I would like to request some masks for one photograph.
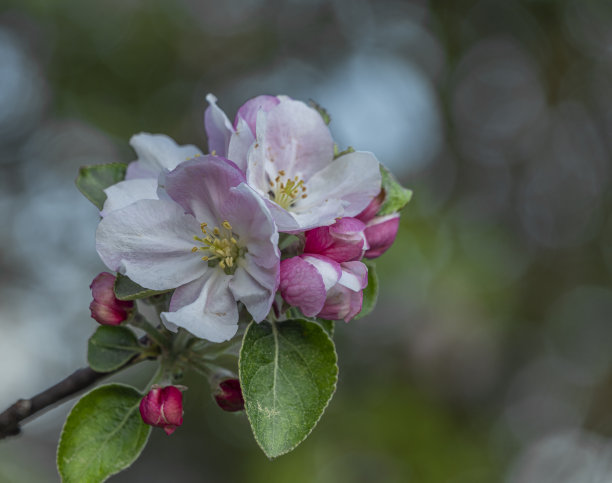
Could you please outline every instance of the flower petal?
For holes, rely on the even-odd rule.
[[[252,133],[254,138],[256,131],[256,126],[257,114],[260,110],[264,112],[268,112],[280,103],[280,101],[277,97],[268,95],[260,95],[245,102],[238,110],[234,123],[234,127],[238,129],[240,119],[244,120]]]
[[[370,246],[370,248],[365,254],[365,258],[376,258],[383,254],[393,243],[397,234],[399,226],[399,213],[392,214],[373,218],[367,224],[364,232]]]
[[[368,283],[368,275],[367,266],[361,262],[357,261],[353,261],[349,262],[345,262],[341,264],[342,274],[338,282],[340,284],[354,291],[359,291],[364,289]]]
[[[381,179],[379,163],[373,154],[368,152],[354,152],[342,156],[314,175],[307,183],[308,197],[299,205],[301,210],[312,209],[317,206],[321,206],[333,199],[342,200],[344,207],[342,212],[337,214],[337,217],[343,216],[350,217],[356,215],[365,209],[379,192],[381,185]],[[301,211],[296,210],[296,215]]]
[[[325,167],[333,158],[333,141],[328,128],[317,111],[309,107],[304,103],[286,98],[282,98],[280,103],[263,116],[262,111],[258,111],[257,122],[257,141],[261,146],[265,164],[272,164],[275,172],[284,171],[287,177],[292,178],[296,174],[306,181],[315,173]],[[264,185],[257,186],[267,192],[268,188]],[[251,185],[251,179],[247,170],[247,176]]]
[[[215,342],[221,342],[230,339],[237,331],[238,314],[237,305],[229,287],[231,276],[226,274],[220,269],[215,268],[210,270],[200,278],[180,287],[175,290],[170,303],[169,311],[161,314],[162,320],[179,327],[183,327],[194,335]]]
[[[126,275],[135,282],[149,289],[161,290],[174,288],[189,282],[201,276],[209,267],[190,251],[194,245],[193,236],[201,232],[199,224],[192,215],[185,214],[182,207],[171,201],[157,200],[140,200],[122,209],[110,212],[99,224],[96,235],[96,248],[103,262],[111,269]]]
[[[256,277],[252,276],[250,272],[246,268],[239,267],[236,271],[231,280],[229,286],[235,300],[242,302],[255,321],[259,322],[267,316],[272,304],[276,290],[276,282],[277,278],[276,274],[272,274],[272,288],[264,286],[260,281],[265,282],[265,278],[259,275],[260,270],[255,269]]]
[[[129,164],[125,179],[149,178],[148,177],[156,178],[163,169],[172,170],[180,163],[186,160],[202,154],[198,148],[192,145],[179,146],[174,140],[167,136],[162,134],[141,133],[133,136],[130,140],[130,143],[138,155],[138,160]]]
[[[226,156],[231,135],[234,131],[233,127],[226,115],[216,104],[217,99],[213,94],[209,94],[205,97],[209,104],[204,115],[204,123],[208,141],[209,152],[213,153],[219,156]]]
[[[255,137],[244,119],[239,118],[235,132],[231,135],[227,154],[227,158],[232,160],[239,168],[244,173],[246,174],[248,153],[255,141]]]
[[[322,309],[318,314],[319,317],[327,319],[336,320],[343,319],[346,323],[361,311],[363,300],[363,293],[361,290],[356,292],[349,289],[338,283],[328,292],[326,301]]]
[[[302,255],[301,258],[305,261],[314,266],[322,277],[326,291],[332,287],[340,280],[342,273],[341,265],[334,261],[324,256],[318,255]]]
[[[324,281],[318,270],[311,264],[299,257],[292,257],[282,261],[280,268],[280,284],[279,289],[284,300],[291,305],[299,307],[304,315],[310,317],[317,315],[325,303],[326,293]]]
[[[107,197],[100,215],[103,217],[112,211],[123,208],[141,199],[158,199],[157,192],[157,178],[142,178],[138,179],[131,179],[120,182],[110,186],[104,190]]]
[[[183,163],[173,171],[165,175],[164,183],[167,194],[200,222],[215,223],[223,222],[223,218],[219,214],[219,208],[224,205],[230,193],[230,189],[244,181],[244,176],[235,164],[223,158],[210,155],[205,155]]]

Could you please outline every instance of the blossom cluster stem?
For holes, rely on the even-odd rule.
[[[102,379],[148,359],[145,354],[139,354],[114,371],[103,373],[95,371],[88,366],[77,370],[61,381],[29,399],[20,399],[0,414],[0,439],[20,434],[22,422],[28,418],[39,415],[43,412],[68,398],[72,397],[86,389]]]

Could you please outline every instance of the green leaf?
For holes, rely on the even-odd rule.
[[[323,319],[317,318],[313,318],[312,321],[317,323],[318,324],[323,328],[330,338],[333,338],[334,332],[334,321],[330,320]]]
[[[122,163],[112,163],[90,166],[84,166],[80,168],[76,181],[76,185],[83,195],[93,203],[98,209],[102,210],[106,197],[104,189],[123,180],[125,176],[127,166]]]
[[[327,110],[314,101],[315,100],[310,99],[309,101],[309,105],[313,108],[320,114],[326,125],[329,125],[331,121],[331,118]]]
[[[250,323],[245,334],[240,355],[239,370],[246,411],[256,440],[267,456],[273,458],[291,451],[308,436],[320,418],[335,390],[338,371],[336,350],[331,339],[319,324],[303,320],[292,320],[283,322]]]
[[[168,292],[170,290],[153,290],[145,288],[134,282],[126,276],[118,273],[114,286],[114,291],[116,296],[119,300],[128,301],[145,298]]]
[[[102,482],[112,475],[130,466],[140,454],[147,441],[151,428],[142,421],[139,411],[139,405],[142,395],[135,388],[120,384],[111,384],[96,388],[81,398],[70,412],[61,433],[57,455],[58,469],[64,483],[93,483]]]
[[[137,338],[133,332],[126,327],[118,326],[99,326],[88,342],[88,362],[91,368],[98,372],[110,372],[117,369],[129,361],[133,356],[141,351]]]
[[[376,304],[378,296],[378,278],[376,272],[376,266],[374,261],[364,259],[362,262],[365,263],[368,268],[368,284],[363,291],[363,301],[361,310],[355,319],[359,319],[371,313]]]
[[[391,172],[387,170],[384,166],[380,165],[380,167],[382,178],[382,187],[385,192],[385,199],[378,213],[381,216],[394,213],[399,211],[412,199],[412,191],[401,186],[397,181]]]

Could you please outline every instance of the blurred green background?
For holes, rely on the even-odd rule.
[[[421,482],[600,483],[612,481],[612,176],[612,2],[535,0],[512,1],[272,0],[207,1],[133,0],[0,0],[0,364],[0,403],[6,407],[17,398],[31,396],[85,363],[86,341],[97,325],[88,315],[90,281],[103,267],[93,248],[97,211],[73,187],[79,165],[134,160],[128,138],[138,132],[166,133],[181,143],[207,147],[202,121],[206,93],[213,92],[231,119],[243,101],[262,92],[315,100],[332,113],[332,132],[340,145],[373,151],[416,195],[406,209],[395,246],[378,261],[381,293],[377,310],[367,318],[336,326],[341,378],[334,399],[313,434],[292,453],[270,463],[256,446],[244,416],[224,413],[213,404],[206,381],[188,376],[184,425],[170,438],[157,429],[138,463],[111,481],[256,482]],[[55,446],[70,402],[27,424],[22,437],[0,441],[0,482],[55,482]],[[143,385],[153,368],[143,366],[117,378]]]

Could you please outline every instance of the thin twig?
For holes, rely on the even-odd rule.
[[[89,367],[79,369],[55,385],[28,399],[20,399],[0,414],[0,439],[20,434],[21,430],[20,423],[25,419],[43,410],[48,409],[68,398],[88,388],[101,379],[111,375],[147,359],[141,355],[137,355],[119,368],[111,372],[101,373],[95,371]]]

